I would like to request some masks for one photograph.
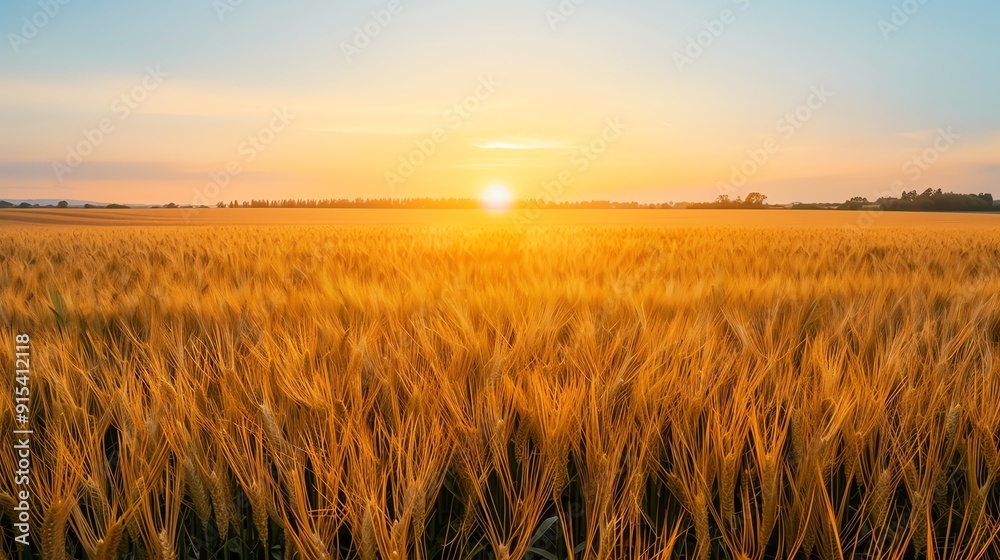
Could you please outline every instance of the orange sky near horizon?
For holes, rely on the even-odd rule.
[[[632,0],[613,6],[586,4],[564,20],[552,20],[552,6],[517,0],[501,7],[397,0],[307,11],[301,7],[243,6],[219,17],[182,1],[175,13],[161,8],[124,8],[106,22],[96,6],[69,5],[49,26],[1,60],[0,198],[93,200],[102,202],[202,204],[256,198],[478,197],[490,185],[505,184],[516,198],[700,201],[761,191],[773,202],[834,201],[930,188],[1000,194],[1000,116],[990,93],[1000,93],[997,77],[979,72],[984,53],[972,50],[996,41],[975,31],[976,13],[936,6],[886,40],[878,25],[887,10],[852,0],[840,6],[777,8],[742,0],[651,7]],[[21,14],[6,6],[6,19],[16,33]],[[190,27],[181,39],[168,32],[181,19]],[[939,81],[913,87],[940,73]],[[365,42],[365,28],[379,30]]]

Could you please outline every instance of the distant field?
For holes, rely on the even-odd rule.
[[[553,225],[717,226],[818,226],[831,227],[866,226],[882,227],[909,226],[932,227],[939,226],[1000,227],[1000,215],[990,214],[921,213],[887,212],[880,214],[866,212],[773,210],[767,211],[715,210],[552,210],[540,212],[534,221],[523,212],[496,214],[478,210],[296,209],[204,209],[195,211],[179,209],[132,209],[128,210],[80,209],[0,209],[0,227],[29,225],[50,226],[73,225],[237,225],[404,224]]]

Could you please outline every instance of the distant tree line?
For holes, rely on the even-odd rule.
[[[725,194],[720,195],[714,202],[706,203],[694,203],[687,206],[691,209],[758,209],[769,208],[765,203],[767,196],[757,192],[752,192],[747,195],[746,200],[738,196],[734,199]]]
[[[66,201],[61,201],[54,205],[50,204],[45,205],[35,204],[31,204],[27,202],[22,202],[16,205],[10,202],[4,200],[0,200],[0,208],[69,208],[69,203]],[[87,203],[82,208],[93,209],[125,209],[129,208],[128,206],[119,204],[98,205]]]
[[[31,204],[27,202],[22,202],[19,204],[15,204],[4,200],[0,200],[0,208],[64,208],[68,207],[68,203],[64,201],[59,202],[58,205],[51,205],[51,204],[43,206],[38,204]]]
[[[903,192],[898,198],[884,197],[872,202],[863,197],[854,197],[841,204],[834,203],[814,204],[793,204],[791,208],[804,210],[819,209],[862,210],[876,208],[888,211],[908,211],[973,212],[1000,211],[991,193],[967,194],[944,192],[940,189],[927,189],[919,194],[915,191]],[[246,201],[217,202],[215,208],[329,208],[406,209],[477,209],[482,207],[481,201],[471,198],[379,198],[375,199],[355,198],[351,199],[253,199]],[[766,204],[767,196],[758,192],[750,192],[745,198],[720,195],[715,201],[689,204],[594,201],[554,201],[533,199],[513,201],[512,208],[519,209],[671,209],[678,208],[701,209],[771,209],[784,207]],[[0,200],[0,208],[68,208],[69,204],[65,201],[44,206],[22,202],[18,204]],[[84,208],[126,209],[130,207],[120,204],[97,205],[87,203]],[[153,208],[182,208],[174,202]]]
[[[393,199],[389,198],[373,199],[354,198],[356,199],[299,199],[232,201],[228,204],[220,202],[216,206],[220,208],[342,208],[396,209],[477,209],[483,207],[480,200],[468,198],[421,198]],[[649,203],[604,201],[560,202],[537,200],[521,200],[511,203],[514,208],[569,209],[665,209],[673,207],[671,203]]]
[[[859,197],[854,197],[837,208],[845,210],[859,210],[875,206],[882,210],[891,211],[905,211],[926,212],[930,211],[951,212],[981,212],[998,210],[990,193],[970,194],[962,194],[942,191],[942,189],[928,189],[919,194],[915,190],[902,193],[899,198],[883,197],[871,203],[867,198]]]

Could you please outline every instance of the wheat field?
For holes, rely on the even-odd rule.
[[[17,462],[9,444],[0,455],[3,555],[22,558],[431,559],[527,559],[1000,558],[1000,518],[1000,229],[884,227],[851,231],[834,227],[699,227],[549,226],[521,231],[493,225],[278,226],[0,228],[0,357],[13,365],[15,336],[29,333],[32,346],[32,546],[19,549],[12,540]],[[0,425],[7,435],[14,429],[14,400],[0,398]],[[13,375],[5,375],[0,390],[13,394]]]

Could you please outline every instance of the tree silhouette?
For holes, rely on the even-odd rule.
[[[747,205],[758,206],[762,206],[768,197],[758,192],[752,192],[747,195],[745,202]]]

